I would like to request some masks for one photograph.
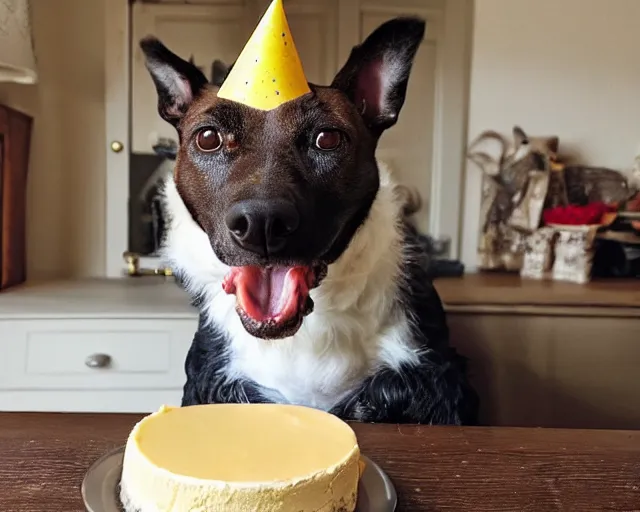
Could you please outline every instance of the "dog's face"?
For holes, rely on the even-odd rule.
[[[280,338],[294,334],[314,305],[308,293],[325,275],[327,267],[343,253],[358,228],[365,221],[380,186],[374,152],[381,133],[396,122],[404,101],[411,65],[426,28],[422,20],[401,17],[384,24],[356,48],[329,88],[310,84],[311,92],[267,112],[217,97],[217,90],[196,67],[172,53],[157,40],[149,37],[140,42],[159,96],[158,104],[160,115],[177,128],[180,142],[174,176],[177,189],[191,216],[207,235],[218,259],[231,268],[222,287],[237,296],[237,309],[246,331],[261,338]]]

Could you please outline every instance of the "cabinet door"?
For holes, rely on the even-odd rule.
[[[336,54],[337,50],[337,21],[338,17],[337,0],[290,0],[289,2],[285,2],[288,20],[308,81],[321,85],[329,85],[333,79],[337,70]]]
[[[241,1],[235,4],[215,5],[134,4],[132,15],[132,149],[133,153],[152,153],[152,147],[160,137],[176,139],[175,129],[159,117],[157,111],[157,97],[152,81],[144,64],[144,58],[138,44],[140,39],[147,35],[154,35],[176,54],[186,59],[193,57],[194,62],[201,68],[207,77],[211,79],[211,69],[214,59],[220,59],[226,63],[232,63],[237,57],[252,30],[254,25],[250,12]]]
[[[407,98],[397,124],[384,134],[379,143],[378,158],[389,164],[397,181],[417,189],[422,197],[423,207],[417,216],[419,230],[436,235],[448,235],[451,239],[451,255],[456,257],[459,226],[460,192],[464,150],[467,96],[468,47],[472,4],[469,0],[340,0],[338,40],[338,66],[344,62],[353,46],[363,40],[382,23],[397,16],[412,15],[425,19],[427,24],[425,37],[417,53],[408,87]]]
[[[424,7],[428,2],[407,2],[399,3],[389,0],[361,0],[351,7],[350,17],[354,20],[349,24],[342,22],[341,31],[355,30],[359,43],[363,40],[381,24],[395,17],[403,15],[418,15],[427,21],[427,32],[415,59],[408,87],[406,100],[397,124],[385,133],[380,140],[377,153],[378,158],[389,165],[397,180],[418,190],[423,200],[423,209],[418,216],[418,226],[426,232],[429,228],[429,211],[428,204],[431,191],[436,92],[438,80],[438,51],[440,28],[443,11],[439,2],[430,2],[433,6],[429,8]],[[343,34],[345,48],[341,48],[343,55],[348,53],[351,42],[348,34]]]

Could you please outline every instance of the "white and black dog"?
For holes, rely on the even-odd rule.
[[[323,409],[346,419],[374,422],[449,424],[475,424],[479,399],[467,381],[465,359],[449,346],[447,325],[441,302],[427,274],[426,257],[403,213],[404,202],[389,172],[374,156],[380,134],[395,124],[404,101],[412,62],[425,31],[425,22],[414,18],[398,18],[381,25],[352,53],[329,87],[309,84],[312,92],[266,112],[217,97],[217,89],[194,65],[176,56],[155,38],[147,37],[140,43],[158,93],[160,115],[176,127],[180,141],[174,173],[166,182],[164,189],[168,225],[164,251],[172,267],[200,310],[199,327],[187,357],[183,405],[224,402],[273,402],[299,404]]]

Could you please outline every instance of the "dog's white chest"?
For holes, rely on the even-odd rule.
[[[319,315],[313,312],[296,335],[285,340],[271,341],[260,340],[250,336],[238,325],[232,328],[231,357],[229,369],[233,376],[247,378],[266,388],[273,390],[274,395],[265,397],[277,401],[285,400],[291,403],[329,410],[338,404],[358,387],[366,377],[372,374],[382,366],[396,367],[403,362],[413,361],[416,356],[415,350],[407,342],[407,323],[403,319],[381,330],[366,329],[377,323],[370,318],[367,323],[356,315]]]
[[[350,347],[328,346],[321,339],[315,344],[300,334],[290,339],[272,342],[252,339],[234,340],[232,354],[231,370],[235,374],[239,374],[272,391],[275,395],[267,398],[277,401],[284,399],[291,403],[329,410],[353,390],[365,378],[369,365],[369,357],[364,353],[358,353]]]

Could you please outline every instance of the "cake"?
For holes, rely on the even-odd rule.
[[[358,483],[361,472],[360,453],[355,434],[348,424],[328,413],[301,406],[270,404],[216,404],[173,408],[166,406],[139,421],[130,433],[125,449],[120,487],[120,499],[125,512],[218,512],[350,512],[355,511]]]

